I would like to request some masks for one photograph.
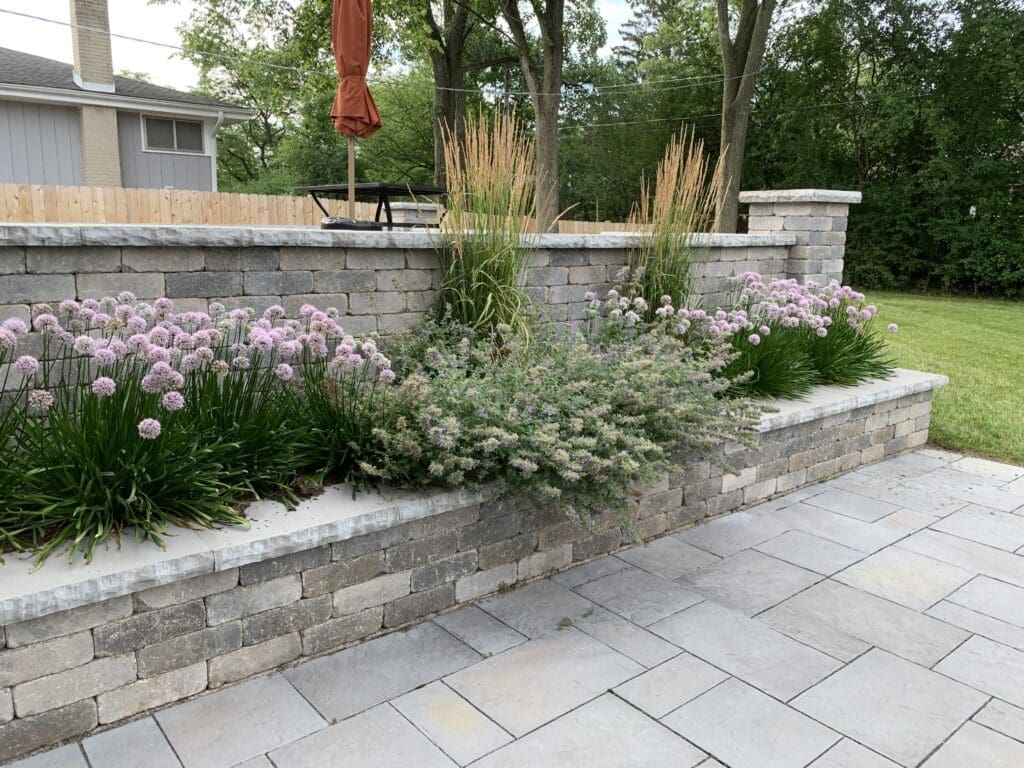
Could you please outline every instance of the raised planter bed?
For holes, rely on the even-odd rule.
[[[251,530],[173,531],[164,550],[130,541],[101,550],[89,565],[55,556],[34,573],[30,556],[11,556],[0,570],[0,762],[75,737],[145,711],[409,624],[462,603],[632,544],[613,514],[601,515],[586,531],[565,517],[517,512],[508,499],[490,499],[483,492],[455,491],[424,494],[393,491],[353,496],[340,485],[290,511],[271,501],[250,506]],[[901,370],[893,379],[846,389],[822,386],[806,401],[781,403],[762,417],[757,449],[728,444],[720,447],[738,474],[726,474],[706,461],[686,463],[640,494],[628,512],[635,534],[645,540],[925,444],[933,391],[947,382],[944,376]]]

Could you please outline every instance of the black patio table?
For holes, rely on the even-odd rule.
[[[386,227],[389,231],[399,227],[421,227],[426,225],[413,222],[394,222],[390,204],[392,197],[445,196],[446,191],[443,187],[421,184],[410,184],[375,182],[363,182],[354,185],[356,199],[376,199],[377,205],[374,221],[379,224],[382,210],[385,214]],[[349,188],[348,184],[328,184],[298,187],[295,192],[309,194],[327,217],[332,218],[330,214],[321,202],[320,196],[334,194],[347,195]]]

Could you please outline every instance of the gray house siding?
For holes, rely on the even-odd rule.
[[[122,182],[123,187],[154,188],[172,187],[178,189],[213,191],[213,182],[211,156],[207,154],[196,154],[144,151],[143,147],[141,118],[139,113],[118,112],[118,129]],[[209,135],[204,138],[209,146]],[[206,151],[210,152],[212,148],[206,145]]]
[[[79,117],[78,109],[16,101],[0,101],[0,183],[60,185],[82,185],[82,172]]]

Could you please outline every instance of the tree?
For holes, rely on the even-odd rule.
[[[720,147],[725,159],[720,166],[720,181],[716,209],[715,230],[722,232],[736,232],[738,217],[738,197],[741,183],[752,97],[757,75],[762,65],[772,18],[776,4],[775,0],[743,0],[735,27],[735,32],[731,31],[729,0],[716,0],[719,44],[722,58],[724,78],[723,84]]]

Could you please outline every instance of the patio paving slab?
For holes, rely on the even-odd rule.
[[[652,631],[703,660],[780,699],[787,700],[823,679],[842,665],[838,660],[788,637],[764,624],[741,613],[711,602],[704,602],[651,626]]]
[[[605,645],[574,628],[558,630],[492,657],[444,679],[448,685],[509,732],[518,737],[560,716],[629,678],[643,672],[644,668]]]
[[[542,579],[506,593],[482,600],[479,607],[526,637],[535,638],[557,629],[566,620],[572,621],[595,610],[595,605],[569,589],[547,579]]]
[[[464,765],[512,741],[510,735],[444,684],[438,681],[393,700],[392,705],[431,740],[460,765]]]
[[[993,699],[974,716],[973,720],[989,728],[1024,743],[1024,709],[1019,708],[998,699]]]
[[[967,639],[967,632],[915,611],[831,580],[825,580],[762,614],[760,618],[772,627],[806,644],[845,662],[851,661],[872,647],[876,646],[912,661],[930,667]]]
[[[882,550],[838,573],[832,578],[848,585],[919,611],[926,609],[956,590],[971,579],[973,574],[956,566],[906,550],[894,547]]]
[[[828,576],[856,562],[865,557],[864,553],[794,529],[755,546],[756,551],[768,554],[797,566],[823,575]]]
[[[498,653],[526,641],[526,637],[474,605],[468,605],[451,612],[435,617],[434,622],[485,657]]]
[[[865,522],[801,502],[772,513],[771,518],[775,520],[777,525],[786,529],[800,530],[868,554],[875,552],[903,538],[906,534],[883,526]]]
[[[975,504],[971,504],[934,523],[931,527],[936,530],[983,544],[1012,552],[1024,546],[1024,516],[992,509]]]
[[[964,768],[968,766],[983,766],[987,768],[1020,768],[1024,763],[1024,745],[1006,736],[972,722],[968,722],[944,744],[924,763],[922,768]]]
[[[802,768],[837,742],[841,735],[736,679],[730,679],[675,711],[663,720],[666,725],[732,768]]]
[[[626,682],[614,689],[616,694],[654,718],[660,718],[729,678],[727,674],[687,653],[683,653],[645,673]]]
[[[960,499],[953,498],[933,489],[904,485],[898,485],[880,497],[903,508],[942,517],[968,505],[968,503]]]
[[[574,567],[552,576],[551,580],[561,585],[571,589],[615,572],[620,571],[628,567],[626,562],[613,555],[608,555],[579,566]]]
[[[947,597],[948,601],[1020,628],[1024,628],[1024,588],[1019,587],[984,576],[979,576]]]
[[[647,668],[653,667],[678,654],[680,649],[645,629],[603,608],[598,608],[592,613],[574,621],[572,625]]]
[[[322,729],[327,724],[281,674],[245,682],[172,707],[157,713],[155,717],[185,768],[222,768],[243,762]]]
[[[419,768],[453,768],[457,765],[389,704],[382,704],[368,711],[271,752],[269,757],[276,768],[319,768],[350,765],[362,768],[393,768],[397,766],[415,766]]]
[[[1007,623],[949,601],[945,600],[928,609],[927,614],[948,624],[956,626],[968,632],[979,635],[1024,651],[1024,629]]]
[[[660,577],[670,580],[674,580],[691,572],[718,561],[719,557],[674,537],[668,536],[649,543],[644,546],[620,552],[618,558],[636,567]]]
[[[7,768],[90,768],[77,743],[58,748],[8,765]]]
[[[898,543],[898,547],[919,553],[957,566],[974,574],[983,574],[1002,581],[1024,587],[1024,558],[1015,554],[940,532],[931,530],[924,530],[911,535]]]
[[[181,768],[181,764],[160,729],[152,718],[145,718],[85,739],[82,745],[91,764],[105,768],[137,768],[142,765],[148,768]]]
[[[564,768],[568,766],[599,766],[606,768],[688,768],[699,765],[705,768],[705,754],[661,725],[614,696],[606,694],[473,764],[473,768],[508,768],[515,766],[534,768]]]
[[[896,763],[848,739],[843,739],[820,758],[811,764],[809,768],[899,768]]]
[[[752,616],[777,604],[808,587],[821,579],[820,575],[757,551],[748,549],[683,577],[679,582],[709,599]]]
[[[581,586],[576,591],[585,597],[630,621],[641,626],[647,626],[701,601],[701,595],[674,582],[666,580],[636,568],[632,567]]]
[[[405,631],[383,636],[332,655],[313,660],[288,670],[284,674],[300,693],[328,720],[341,720],[478,661],[482,656],[432,622]]]
[[[987,701],[984,694],[882,650],[873,649],[791,702],[795,708],[904,766],[916,766]]]
[[[751,511],[734,513],[719,517],[678,534],[676,538],[720,557],[727,557],[772,538],[788,530],[788,526],[771,515],[758,515]]]
[[[811,499],[806,503],[840,514],[866,522],[874,522],[893,513],[898,510],[898,506],[885,501],[840,488],[833,488],[828,491]]]
[[[1019,707],[1024,706],[1024,653],[983,637],[973,636],[934,667],[936,671]]]

